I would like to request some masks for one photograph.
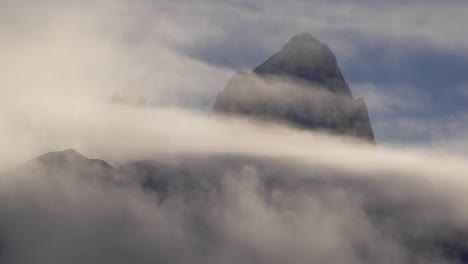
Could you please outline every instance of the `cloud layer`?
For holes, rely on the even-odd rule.
[[[206,114],[216,94],[232,74],[232,67],[249,66],[264,59],[275,51],[296,32],[307,31],[328,42],[340,58],[351,61],[361,41],[395,41],[466,53],[467,35],[456,31],[465,19],[467,5],[460,1],[418,1],[408,4],[393,5],[373,1],[321,2],[294,1],[287,5],[280,1],[195,2],[191,1],[105,1],[93,4],[68,1],[7,1],[0,2],[0,72],[0,107],[0,250],[0,261],[8,263],[152,263],[156,262],[179,263],[303,263],[320,262],[343,263],[451,263],[465,256],[468,215],[465,207],[468,169],[466,157],[434,150],[373,146],[348,138],[341,138],[258,121]],[[110,181],[77,173],[70,167],[51,174],[41,168],[19,173],[14,168],[44,152],[73,148],[92,158],[105,159],[115,166],[134,166],[133,161],[149,160],[149,176],[168,181],[169,193],[157,188],[149,190],[143,185],[141,171],[113,170]],[[420,94],[404,90],[381,92],[371,84],[356,84],[357,92],[366,97],[375,113],[390,117],[396,111],[409,112],[420,111],[425,101],[414,101]],[[440,138],[456,134],[452,141],[441,140],[440,147],[459,146],[465,141],[464,113],[447,127],[444,123],[422,124],[410,119],[398,126],[385,120],[372,120],[384,129],[433,131]],[[116,91],[130,88],[147,97],[148,107],[112,104],[109,97]],[[280,92],[281,98],[287,101],[293,96]]]

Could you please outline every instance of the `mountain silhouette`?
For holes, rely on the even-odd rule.
[[[363,98],[354,99],[337,63],[335,56],[329,47],[309,34],[304,33],[294,37],[277,53],[258,66],[251,72],[239,71],[233,76],[224,89],[217,97],[212,112],[227,114],[247,115],[250,117],[282,122],[301,128],[321,131],[339,135],[351,136],[375,142],[373,133],[365,102]]]
[[[106,181],[113,181],[118,178],[119,171],[104,160],[96,159],[90,159],[73,149],[68,149],[66,150],[46,153],[34,159],[29,161],[15,169],[11,173],[18,176],[34,175],[39,178],[53,178],[84,177],[91,179],[96,179]]]

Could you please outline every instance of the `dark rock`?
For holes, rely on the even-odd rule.
[[[339,68],[335,57],[328,46],[309,35],[304,33],[294,37],[276,54],[254,69],[253,73],[243,72],[236,73],[216,99],[213,110],[219,113],[249,115],[250,117],[282,122],[305,129],[319,130],[336,134],[356,137],[374,142],[374,137],[365,102],[362,98],[354,100],[350,90]]]
[[[257,75],[267,75],[282,76],[304,80],[321,87],[325,88],[335,94],[351,97],[351,92],[338,66],[336,58],[328,46],[324,43],[316,39],[309,34],[304,33],[294,37],[277,53],[253,70]]]
[[[37,177],[59,178],[64,177],[87,177],[90,179],[95,180],[114,181],[119,173],[116,169],[104,160],[96,159],[90,159],[84,156],[75,150],[71,149],[68,149],[63,151],[51,152],[42,155],[24,164],[11,172],[12,174],[19,175],[34,175]]]

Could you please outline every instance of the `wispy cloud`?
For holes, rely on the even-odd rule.
[[[355,97],[365,97],[366,103],[373,114],[380,117],[395,114],[413,114],[426,111],[429,106],[432,102],[432,98],[426,93],[420,92],[417,88],[406,86],[378,87],[374,84],[367,83],[359,84],[354,83],[350,85],[353,87],[353,93]]]
[[[93,157],[122,161],[159,157],[175,164],[184,164],[184,156],[195,157],[188,166],[176,167],[172,172],[156,162],[157,176],[179,185],[182,176],[182,186],[177,185],[161,200],[162,193],[150,192],[139,187],[139,174],[126,174],[128,186],[59,171],[56,175],[49,169],[42,175],[39,168],[20,175],[5,175],[0,178],[0,211],[3,215],[0,224],[5,230],[1,237],[5,246],[1,256],[12,263],[59,261],[96,263],[103,260],[117,262],[124,260],[211,263],[234,263],[240,260],[247,263],[293,261],[299,263],[330,260],[339,263],[388,263],[411,263],[416,259],[425,263],[454,262],[441,248],[434,248],[432,243],[456,242],[452,233],[468,228],[468,215],[465,209],[468,167],[464,158],[433,151],[369,146],[356,141],[239,119],[201,115],[172,109],[151,109],[117,105],[88,104],[75,107],[62,103],[29,105],[30,128],[14,127],[21,118],[10,120],[7,132],[2,129],[2,144],[8,143],[8,151],[2,150],[1,162],[21,153],[21,158],[50,149],[74,147]],[[223,154],[239,158],[235,164],[212,158]],[[21,144],[27,138],[33,138],[24,149]],[[413,248],[414,243],[427,243],[420,246]]]
[[[0,2],[0,72],[0,126],[0,168],[3,172],[47,151],[74,148],[93,158],[103,158],[117,164],[163,156],[177,164],[181,156],[235,155],[243,158],[238,165],[201,169],[200,163],[178,172],[192,175],[201,189],[193,193],[180,191],[160,203],[158,193],[144,191],[134,185],[114,185],[65,174],[34,177],[35,172],[17,177],[5,174],[0,179],[0,261],[24,263],[125,263],[132,262],[205,263],[300,263],[321,262],[344,263],[438,263],[449,260],[443,254],[402,239],[401,234],[425,241],[426,235],[447,242],[453,232],[468,230],[468,215],[465,207],[468,169],[465,157],[434,148],[414,149],[409,146],[371,146],[358,141],[245,119],[221,117],[188,107],[209,108],[216,93],[223,87],[236,65],[250,65],[275,51],[293,34],[303,31],[310,32],[329,43],[339,56],[352,57],[360,38],[405,42],[465,53],[468,41],[462,27],[468,6],[463,2],[420,1],[396,5],[381,1],[316,2],[248,1],[227,2],[211,1],[108,1],[93,3],[62,1],[7,1]],[[406,138],[423,134],[439,139],[445,150],[466,145],[466,113],[446,122],[429,123],[416,119],[373,120],[375,126]],[[432,100],[407,87],[382,91],[373,84],[356,84],[356,95],[364,96],[377,115],[390,116],[398,112],[423,111],[426,102]],[[150,107],[144,108],[109,103],[113,91],[135,85],[148,99]],[[282,183],[274,188],[261,180],[272,175]],[[255,158],[267,160],[268,169],[255,162]],[[209,177],[216,178],[216,184],[210,185]]]
[[[464,83],[459,86],[458,86],[456,90],[458,94],[459,95],[467,99],[468,101],[468,83]]]

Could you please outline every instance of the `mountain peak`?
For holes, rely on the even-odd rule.
[[[293,37],[284,45],[280,51],[255,68],[253,73],[239,72],[229,81],[225,88],[218,96],[213,107],[213,111],[224,113],[246,115],[251,117],[282,122],[302,128],[328,131],[337,134],[354,136],[375,142],[366,106],[364,100],[354,100],[349,87],[342,74],[334,54],[327,45],[306,32]]]
[[[67,150],[50,152],[43,154],[36,158],[32,159],[10,173],[18,175],[27,175],[33,172],[41,175],[55,177],[61,177],[65,175],[85,175],[93,177],[98,177],[107,180],[112,180],[111,175],[117,175],[117,170],[105,161],[98,159],[90,159],[73,149],[65,149]]]
[[[292,37],[290,41],[297,41],[301,40],[312,41],[320,42],[321,43],[318,39],[314,38],[311,34],[304,32],[302,33],[297,35],[293,37]]]
[[[284,45],[280,51],[254,69],[255,73],[261,75],[270,75],[286,77],[290,79],[296,79],[309,82],[314,86],[318,87],[338,95],[352,98],[350,89],[345,80],[340,70],[335,56],[327,44],[320,41],[307,33],[302,33],[291,38],[288,43]]]
[[[77,151],[73,149],[65,149],[67,150],[53,152],[49,152],[44,154],[37,158],[41,161],[44,162],[70,162],[83,161],[89,159]]]
[[[279,54],[286,60],[292,60],[290,59],[298,60],[300,57],[308,59],[303,64],[312,64],[317,63],[323,60],[336,61],[333,54],[328,45],[315,38],[310,34],[306,33],[302,33],[291,38],[288,43],[283,46]]]
[[[326,44],[315,38],[310,34],[306,33],[301,33],[291,38],[288,43],[284,46],[283,46],[282,50],[285,50],[293,48],[321,48],[328,47]]]

